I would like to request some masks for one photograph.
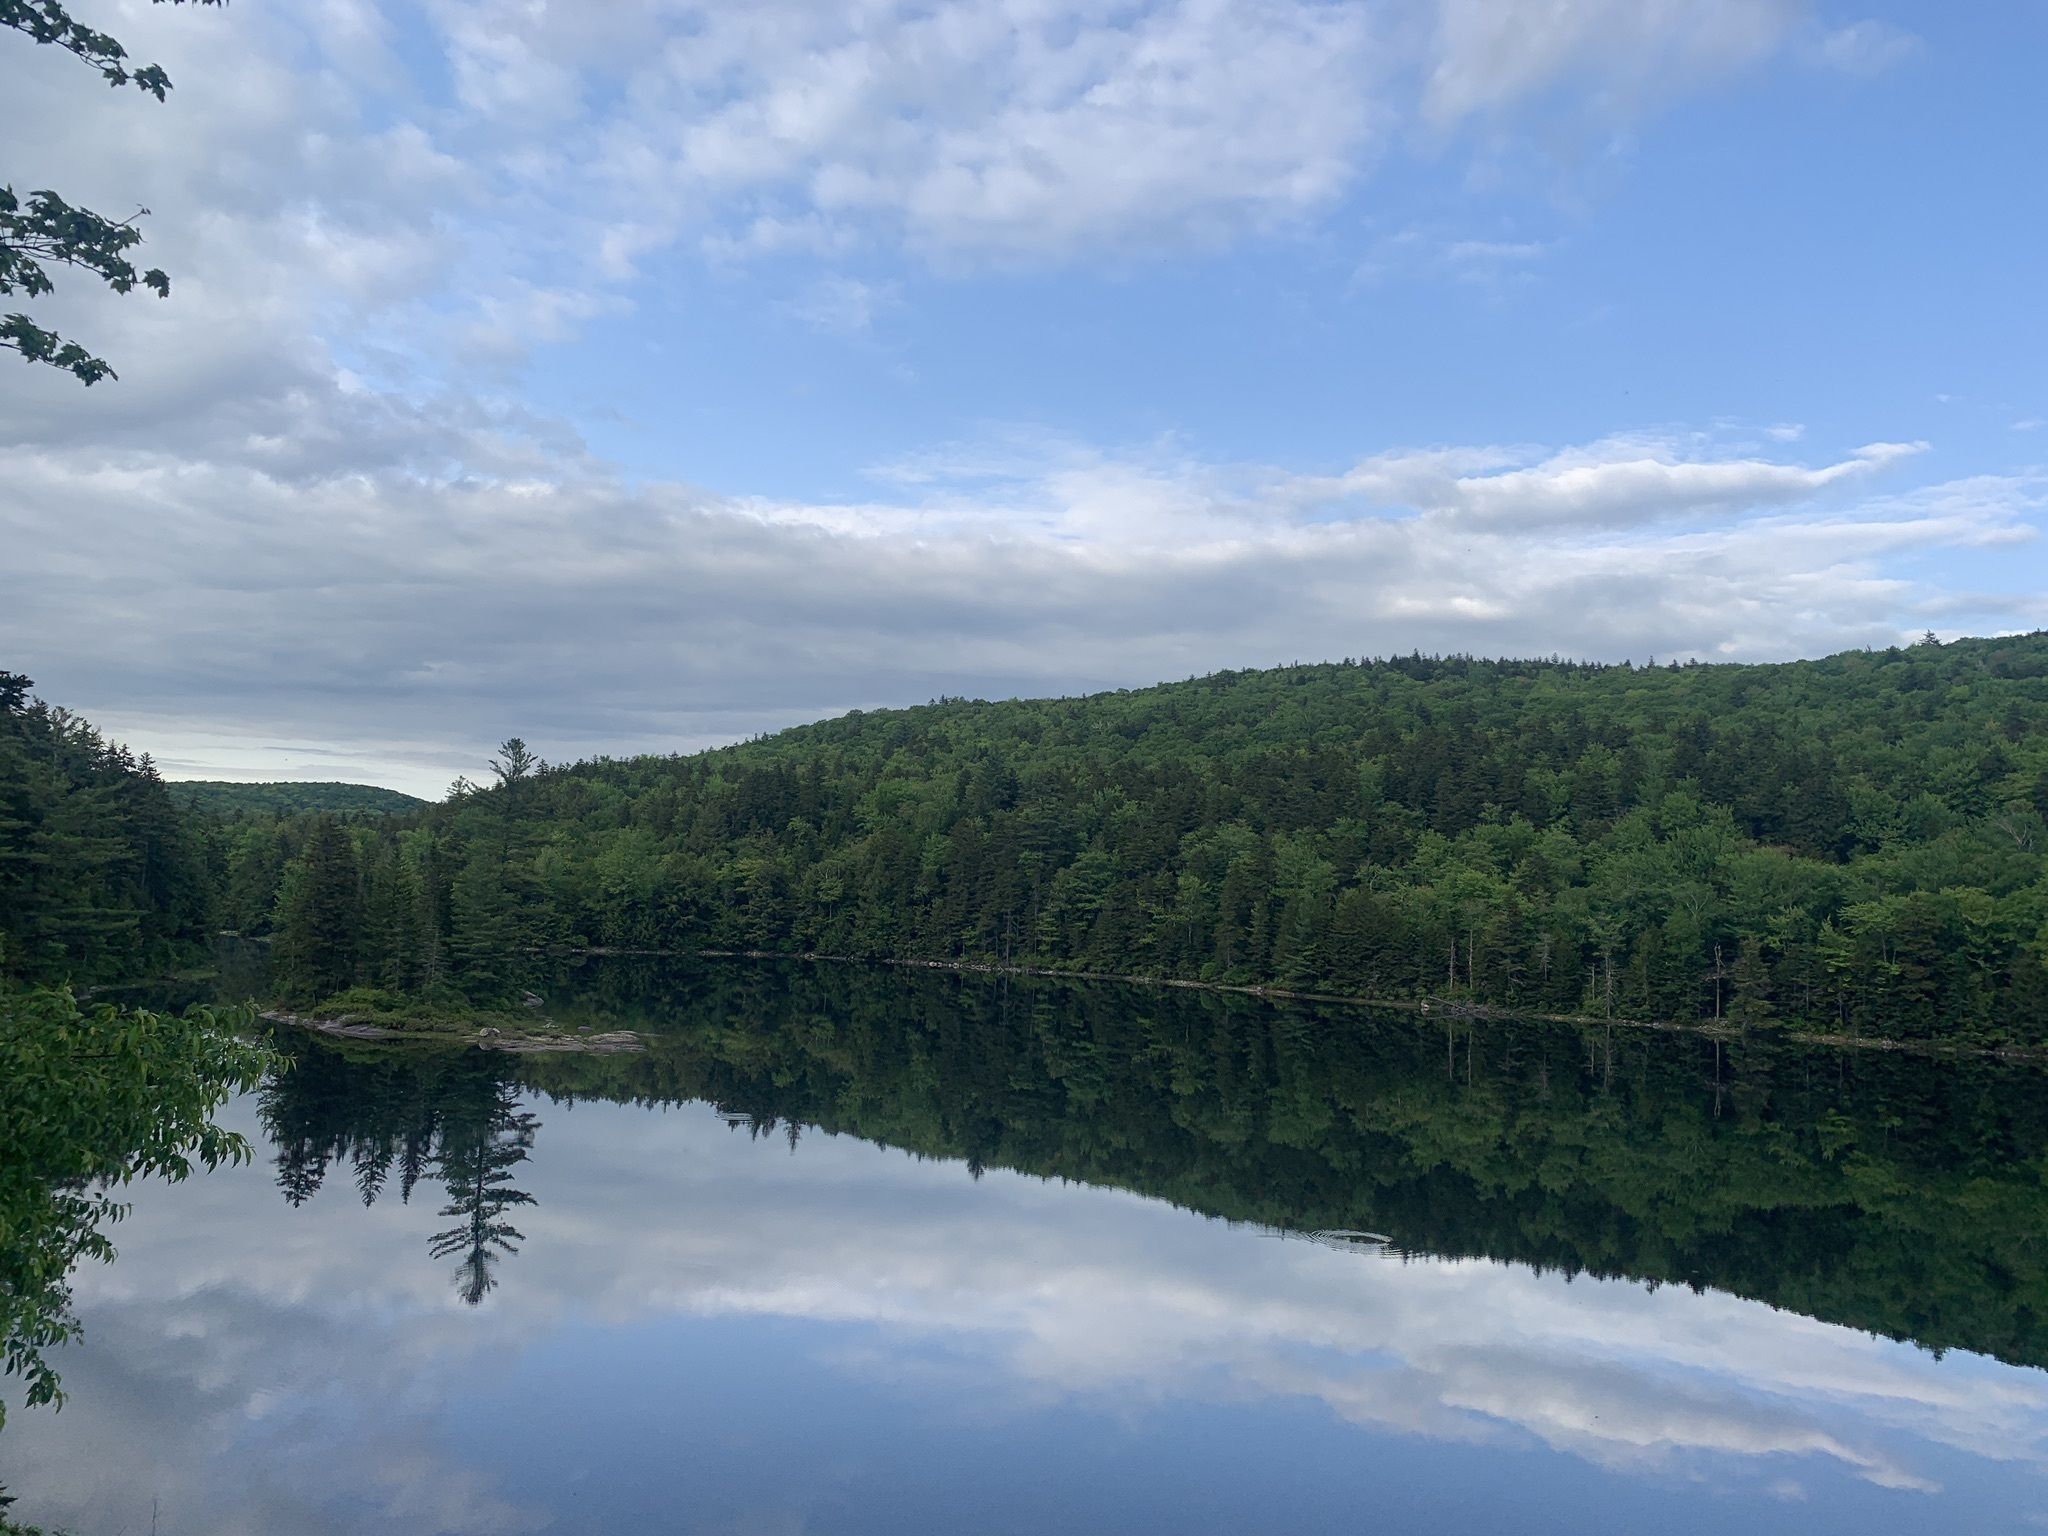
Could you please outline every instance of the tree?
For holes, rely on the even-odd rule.
[[[539,761],[518,736],[506,740],[499,749],[499,756],[491,760],[490,767],[509,798],[516,790],[539,766]]]
[[[516,912],[498,858],[481,851],[472,855],[453,879],[450,892],[450,935],[446,952],[465,991],[475,998],[500,998],[510,986],[511,950],[517,945]]]
[[[519,736],[505,740],[489,766],[497,781],[502,853],[509,854],[511,846],[512,822],[525,810],[535,773],[544,766]]]
[[[52,189],[37,189],[20,196],[11,184],[0,184],[0,296],[19,294],[31,300],[54,291],[51,267],[72,267],[96,276],[117,294],[127,294],[139,286],[167,298],[170,279],[160,267],[139,271],[128,254],[143,240],[136,222],[148,209],[120,222],[68,202]],[[110,87],[133,86],[163,102],[172,84],[158,65],[133,66],[118,40],[75,21],[57,0],[0,0],[0,26],[21,32],[38,44],[58,47],[93,67]],[[30,363],[43,363],[70,372],[86,385],[117,376],[111,364],[17,311],[0,316],[0,348],[16,350]],[[188,0],[197,5],[224,5],[227,0]]]
[[[287,872],[278,921],[277,957],[286,987],[311,1000],[345,990],[355,979],[362,918],[358,868],[348,835],[332,816],[324,814],[316,819],[304,853]]]

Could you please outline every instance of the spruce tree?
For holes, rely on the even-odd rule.
[[[355,981],[361,938],[361,907],[356,860],[349,836],[333,816],[324,814],[315,821],[304,852],[289,870],[278,925],[277,955],[281,980],[288,992],[303,999],[317,999],[345,989]]]

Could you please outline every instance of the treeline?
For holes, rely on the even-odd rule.
[[[207,938],[217,880],[207,861],[208,840],[199,821],[183,809],[146,754],[137,758],[71,713],[30,696],[30,678],[0,670],[0,982],[91,982],[155,974],[198,956]]]
[[[2048,1043],[2048,634],[1867,652],[1783,665],[1606,666],[1418,657],[1240,673],[1081,699],[935,705],[845,717],[714,752],[547,767],[510,742],[494,782],[399,822],[251,827],[225,857],[229,925],[278,935],[286,982],[303,996],[355,981],[502,998],[546,948],[719,948],[999,963],[1256,984],[1371,998],[1437,997],[1513,1010],[1766,1024],[1980,1043]]]
[[[308,812],[330,812],[340,815],[367,814],[401,814],[422,809],[428,802],[408,794],[374,785],[320,781],[286,781],[252,782],[202,780],[181,780],[175,785],[179,802],[194,810],[216,816],[290,816]]]

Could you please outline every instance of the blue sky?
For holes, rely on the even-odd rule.
[[[2025,193],[2048,143],[2027,60],[2048,44],[2048,16],[1929,8],[1924,18],[1893,12],[1893,62],[1845,73],[1794,47],[1718,85],[1617,123],[1563,119],[1556,147],[1456,131],[1390,147],[1309,218],[1226,242],[1109,244],[1069,259],[955,267],[887,247],[723,269],[681,252],[653,267],[628,313],[602,319],[523,378],[529,397],[582,420],[592,445],[637,469],[802,497],[854,497],[876,462],[1020,421],[1092,441],[1131,442],[1178,434],[1218,457],[1342,469],[1368,444],[1585,441],[1627,427],[1800,424],[1819,443],[1935,438],[1929,461],[1965,471],[2026,457],[2032,445],[2014,426],[2048,415],[2039,273],[2022,254],[2042,241],[2041,203]]]
[[[0,369],[0,438],[24,468],[0,532],[22,554],[0,574],[0,637],[13,665],[186,773],[347,776],[435,789],[513,730],[555,755],[697,746],[856,706],[1130,686],[1217,668],[1413,649],[1758,659],[2047,624],[2038,468],[2048,438],[2037,177],[2048,129],[2028,74],[2048,37],[2039,9],[1708,0],[1354,0],[991,0],[550,5],[533,0],[344,1],[201,14],[112,0],[90,13],[178,82],[166,106],[115,98],[22,40],[0,53],[10,177],[118,209],[147,202],[150,248],[177,285],[161,305],[64,290],[43,311],[114,358],[122,380],[90,391],[31,369]]]

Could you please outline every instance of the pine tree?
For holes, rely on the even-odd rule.
[[[324,814],[316,818],[303,855],[289,868],[278,921],[277,961],[284,990],[302,999],[317,999],[346,989],[356,980],[357,958],[362,942],[362,913],[357,864],[349,836],[333,816]]]
[[[515,937],[514,901],[501,876],[495,849],[476,849],[453,881],[451,892],[451,929],[446,952],[457,982],[468,995],[480,1000],[501,997],[511,983]]]

